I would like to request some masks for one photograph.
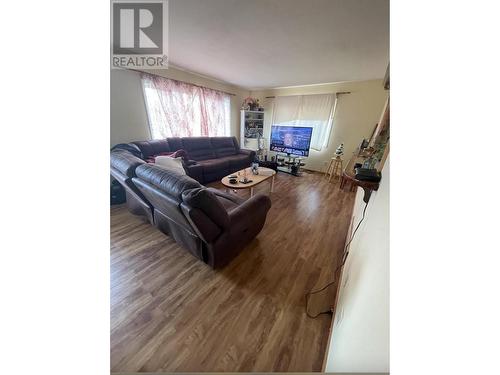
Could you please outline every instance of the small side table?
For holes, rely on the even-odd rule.
[[[340,180],[341,176],[342,178],[343,168],[343,161],[340,156],[337,156],[333,158],[332,157],[330,163],[325,173],[325,178],[329,175],[328,183],[329,182],[330,182],[333,176],[335,180],[338,176]]]
[[[356,187],[361,187],[364,191],[364,197],[363,199],[365,203],[368,203],[372,192],[378,190],[380,182],[363,181],[355,179],[354,173],[349,173],[348,171],[344,171],[342,175],[340,187],[338,188],[343,189],[346,183],[350,182],[350,191],[354,191]]]
[[[365,160],[370,156],[366,155],[363,155],[357,150],[352,156],[347,163],[347,165],[342,174],[341,182],[339,188],[342,189],[348,184],[350,185],[350,191],[354,191],[357,187],[361,187],[364,191],[364,195],[363,199],[365,203],[368,203],[372,192],[378,190],[380,182],[365,181],[356,179],[355,174],[355,168],[356,164],[363,164]]]

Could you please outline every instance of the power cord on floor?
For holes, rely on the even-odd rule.
[[[316,294],[324,290],[333,284],[334,284],[337,279],[337,275],[345,264],[349,253],[348,249],[356,233],[359,228],[365,217],[366,210],[368,205],[367,201],[363,210],[362,217],[352,234],[350,239],[345,246],[341,263],[339,265],[334,272],[334,277],[333,281],[327,284],[321,288],[317,290],[308,292],[305,296],[306,302],[305,307],[306,311],[306,315],[310,318],[315,318],[323,314],[328,314],[333,313],[333,308],[326,311],[321,312],[315,315],[309,314],[308,307],[309,295]]]

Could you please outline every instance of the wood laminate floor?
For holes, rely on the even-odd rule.
[[[223,270],[215,271],[189,254],[170,238],[128,212],[125,206],[111,207],[111,371],[116,372],[148,371],[153,372],[240,371],[251,372],[292,371],[299,372],[320,371],[327,344],[331,315],[322,315],[315,319],[308,318],[305,313],[305,293],[311,289],[320,287],[331,280],[345,241],[354,199],[354,193],[340,191],[337,184],[329,184],[321,174],[305,172],[303,178],[280,173],[276,176],[275,191],[272,195],[272,205],[264,228],[257,238]],[[265,182],[255,189],[267,194],[269,185]],[[222,189],[222,184],[209,184]]]

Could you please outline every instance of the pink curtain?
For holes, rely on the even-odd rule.
[[[157,139],[169,137],[198,136],[222,136],[229,135],[230,127],[230,99],[229,95],[219,91],[193,85],[183,82],[143,73],[142,80],[146,107],[148,114],[152,138]]]

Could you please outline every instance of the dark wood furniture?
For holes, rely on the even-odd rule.
[[[342,174],[340,189],[343,189],[346,184],[350,184],[351,192],[358,186],[364,189],[364,202],[368,203],[372,191],[378,190],[379,182],[366,181],[362,181],[355,178],[355,164],[363,164],[366,159],[373,156],[378,161],[374,167],[380,172],[382,169],[389,153],[390,123],[390,109],[389,98],[387,98],[380,120],[373,132],[368,143],[368,147],[362,150],[358,149],[351,158]]]
[[[358,186],[364,189],[364,196],[363,200],[364,200],[366,204],[369,200],[372,191],[377,190],[379,186],[379,182],[363,181],[359,180],[355,178],[355,172],[354,167],[356,163],[362,164],[370,156],[361,154],[359,156],[357,151],[349,161],[344,171],[343,171],[339,188],[342,189],[347,185],[345,184],[350,184],[350,191],[352,191]]]
[[[261,160],[259,160],[258,163],[260,167],[263,167],[272,169],[276,171],[278,171],[278,163],[275,161],[265,160],[267,161]]]

